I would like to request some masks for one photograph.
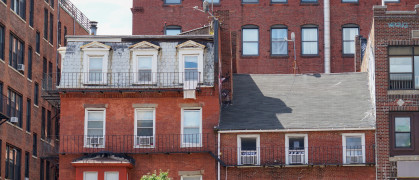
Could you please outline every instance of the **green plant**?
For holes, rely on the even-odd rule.
[[[153,174],[150,174],[149,172],[149,174],[142,176],[141,180],[170,180],[170,178],[168,176],[168,172],[163,172],[161,169],[160,172],[157,176],[157,174],[155,170]]]

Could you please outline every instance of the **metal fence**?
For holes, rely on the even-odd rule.
[[[59,5],[73,17],[86,31],[89,31],[90,27],[90,20],[74,5],[73,4],[70,0],[59,0]]]

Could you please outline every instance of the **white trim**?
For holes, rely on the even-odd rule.
[[[106,131],[106,109],[104,108],[85,108],[85,115],[84,122],[85,120],[84,127],[84,132],[83,143],[83,147],[88,148],[104,148],[106,143],[106,137],[105,139]],[[103,111],[103,145],[101,145],[97,147],[93,147],[86,144],[88,133],[87,129],[88,121],[88,112],[91,111]]]
[[[308,135],[306,134],[285,134],[285,154],[286,164],[289,165],[289,161],[288,157],[289,151],[289,138],[292,137],[304,137],[304,147],[305,155],[304,153],[305,160],[304,158],[305,163],[303,164],[308,164]]]
[[[202,83],[203,81],[203,67],[204,61],[203,56],[204,49],[200,48],[187,48],[183,49],[181,48],[179,49],[178,50],[179,69],[179,81],[180,83],[184,83],[184,60],[185,56],[198,56],[198,67],[199,79],[199,83]]]
[[[155,130],[156,116],[156,112],[155,108],[135,108],[134,111],[134,143],[134,148],[154,148],[155,146],[156,141],[155,140],[155,134],[156,136]],[[136,145],[137,131],[137,112],[140,111],[151,111],[149,110],[153,111],[153,145],[146,146]]]
[[[108,59],[109,51],[105,52],[106,51],[85,51],[83,57],[83,68],[82,79],[84,80],[83,83],[86,84],[106,84],[107,80],[108,64]],[[102,57],[102,62],[103,60],[102,67],[102,72],[103,78],[102,76],[102,81],[89,81],[89,62],[91,57]]]
[[[203,144],[202,139],[202,125],[203,127],[202,120],[202,116],[203,112],[202,111],[202,107],[184,107],[186,108],[181,108],[181,135],[180,140],[181,138],[181,147],[202,147]],[[199,136],[200,140],[199,144],[193,143],[185,143],[183,142],[184,126],[184,111],[186,110],[199,110],[200,112],[200,121]]]
[[[256,138],[256,143],[257,159],[257,164],[255,165],[260,165],[260,135],[258,134],[248,134],[244,135],[237,135],[237,161],[239,165],[243,165],[241,163],[241,157],[240,153],[241,149],[241,138]]]
[[[83,174],[83,180],[92,180],[90,179],[86,179],[86,173],[95,173],[97,178],[95,179],[98,180],[98,172],[96,171],[84,171]]]
[[[104,180],[107,180],[107,174],[117,174],[118,178],[118,180],[119,180],[119,172],[117,171],[107,171],[105,172],[104,173]]]
[[[342,133],[342,152],[343,164],[347,164],[346,159],[346,137],[350,136],[355,137],[361,137],[362,153],[363,158],[362,163],[364,163],[366,162],[365,142],[365,133]]]
[[[157,58],[158,54],[158,50],[156,49],[134,49],[132,55],[133,62],[132,67],[132,71],[134,74],[135,80],[134,78],[133,84],[146,84],[157,83],[157,63],[158,59]],[[151,83],[149,82],[139,82],[138,79],[138,57],[142,57],[140,56],[152,56],[152,78]]]
[[[284,129],[266,130],[220,130],[217,132],[222,133],[255,133],[272,132],[307,132],[326,131],[361,131],[376,130],[376,128],[335,128],[337,129],[331,128],[333,129]]]
[[[200,179],[200,180],[204,179],[202,177],[202,175],[183,175],[182,177],[181,175],[181,180],[183,180],[184,177],[193,177],[191,178],[195,177],[199,177]]]

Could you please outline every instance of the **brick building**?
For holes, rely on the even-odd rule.
[[[376,119],[377,124],[376,137],[377,159],[377,178],[382,179],[395,178],[399,179],[406,178],[419,178],[419,174],[416,169],[419,165],[418,157],[419,153],[418,130],[418,97],[417,93],[418,85],[417,70],[417,65],[419,58],[419,4],[407,11],[392,11],[386,6],[374,6],[374,19],[364,57],[363,62],[362,71],[369,71],[372,84],[375,84],[373,91],[376,104]]]
[[[214,0],[214,15],[220,18],[222,41],[224,45],[222,49],[223,59],[223,75],[232,73],[283,74],[297,73],[350,72],[355,71],[355,63],[353,58],[354,36],[358,34],[365,36],[369,33],[372,20],[372,5],[381,5],[382,0]],[[207,24],[211,19],[205,14],[195,10],[194,6],[201,6],[203,0],[163,0],[159,1],[139,0],[134,0],[132,9],[133,17],[133,34],[171,34],[192,29],[199,25]],[[390,10],[407,10],[419,2],[418,0],[384,0]],[[284,41],[284,36],[291,40],[290,33],[295,31],[296,43],[296,68],[295,70],[293,43]],[[330,31],[330,43],[326,43],[327,38]],[[330,54],[328,51],[327,44],[330,44]],[[330,20],[326,17],[328,11],[330,15]]]
[[[59,71],[60,62],[56,48],[66,45],[64,36],[74,34],[88,34],[89,20],[67,0],[0,0],[0,7],[0,179],[10,179],[14,180],[31,179],[49,180],[58,178],[58,160],[56,155],[50,154],[57,144],[55,137],[58,133],[59,115],[58,104],[48,101],[42,97],[43,79],[45,79],[44,73]]]
[[[138,179],[149,173],[169,170],[170,177],[175,180],[216,179],[216,134],[214,129],[218,124],[220,113],[218,81],[218,39],[210,34],[211,26],[206,26],[188,34],[207,32],[206,34],[169,36],[153,35],[129,36],[67,36],[67,47],[59,49],[63,56],[60,80],[52,78],[53,85],[47,91],[60,93],[61,111],[59,162],[61,180],[88,179],[110,180],[121,179]]]

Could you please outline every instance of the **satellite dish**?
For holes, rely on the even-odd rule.
[[[291,40],[294,41],[295,41],[295,33],[293,31],[291,34]]]
[[[204,12],[208,12],[209,10],[209,4],[206,0],[204,1],[203,2],[203,8]]]

